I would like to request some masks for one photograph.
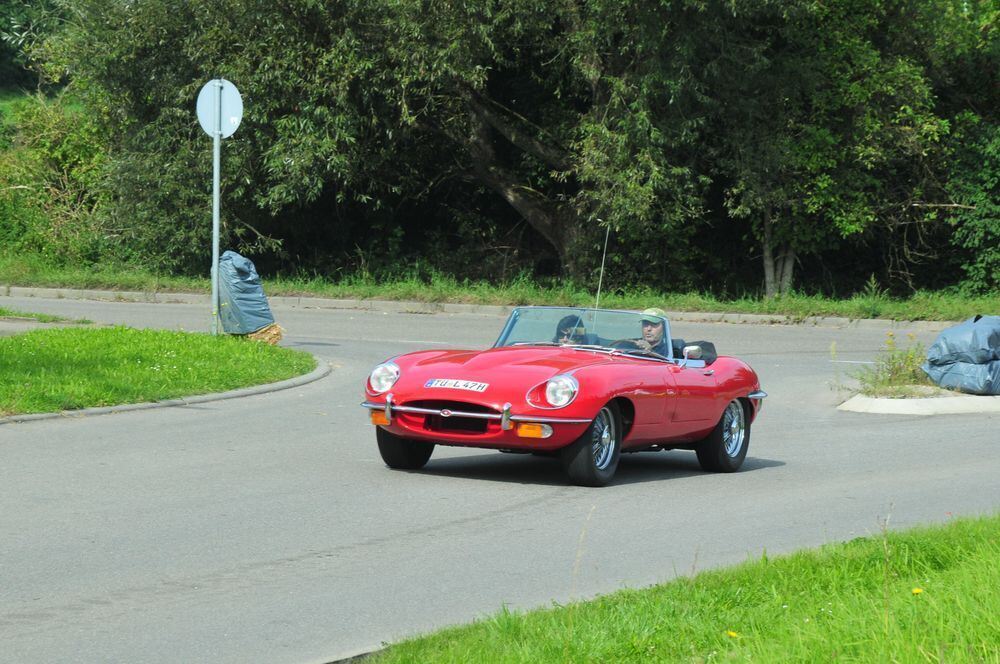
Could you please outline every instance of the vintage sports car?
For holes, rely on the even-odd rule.
[[[621,453],[677,449],[695,450],[702,469],[723,472],[738,471],[747,454],[751,427],[766,396],[753,369],[739,359],[716,355],[714,344],[704,341],[689,343],[671,337],[666,313],[657,309],[635,312],[559,307],[519,307],[512,312],[494,345],[486,350],[431,350],[396,356],[376,366],[366,381],[364,407],[369,409],[382,459],[392,469],[419,469],[427,463],[436,445],[460,446],[559,456],[573,484],[601,487],[613,479]]]

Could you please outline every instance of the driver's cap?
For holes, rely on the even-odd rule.
[[[657,323],[661,323],[668,317],[665,311],[659,308],[649,308],[641,312],[642,320]]]

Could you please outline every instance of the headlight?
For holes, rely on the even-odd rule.
[[[568,405],[575,397],[579,388],[578,382],[572,376],[566,375],[558,375],[548,380],[545,391],[546,400],[554,407],[562,407]]]
[[[369,383],[372,390],[376,393],[381,393],[385,392],[391,388],[399,378],[400,372],[399,367],[392,362],[386,362],[375,367],[372,371],[369,378]]]

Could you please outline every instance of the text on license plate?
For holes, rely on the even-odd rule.
[[[465,390],[479,392],[483,392],[490,386],[486,383],[454,379],[430,379],[425,384],[425,388],[447,388]]]

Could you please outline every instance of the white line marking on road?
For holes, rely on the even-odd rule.
[[[354,342],[359,341],[363,342],[384,343],[402,343],[426,345],[437,345],[459,347],[455,344],[450,342],[420,340],[398,339],[381,339],[371,338],[359,339],[351,337],[326,337],[295,335],[290,335],[288,338],[301,343],[307,344],[311,341],[318,342],[328,342],[332,341],[341,342]]]

